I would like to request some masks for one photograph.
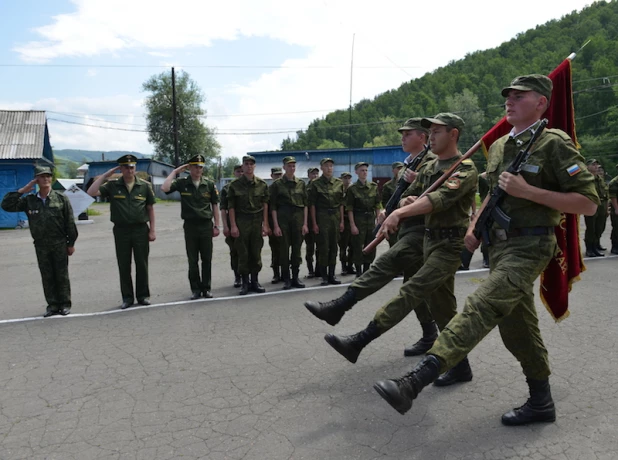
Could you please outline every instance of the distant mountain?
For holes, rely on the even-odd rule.
[[[95,161],[108,161],[115,160],[124,155],[131,154],[139,158],[149,158],[152,156],[132,151],[107,151],[107,152],[83,150],[71,149],[54,149],[53,151],[54,155],[57,160],[71,161],[79,163],[80,167],[84,163]]]

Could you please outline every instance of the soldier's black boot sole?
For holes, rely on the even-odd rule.
[[[401,393],[397,384],[392,380],[386,380],[384,381],[380,381],[374,384],[373,387],[380,396],[399,413],[403,415],[411,409],[413,400],[406,397]]]
[[[356,363],[361,352],[362,348],[358,349],[350,342],[349,337],[344,337],[340,338],[333,334],[326,334],[324,338],[326,342],[351,363]]]
[[[503,415],[501,420],[504,425],[509,426],[519,426],[534,423],[548,423],[555,422],[556,416],[555,407],[553,401],[550,403],[541,407],[532,407],[527,403],[521,407],[513,409]]]

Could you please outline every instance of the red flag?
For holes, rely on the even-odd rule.
[[[541,286],[540,291],[541,299],[549,312],[555,320],[559,321],[569,316],[568,305],[568,295],[574,282],[579,280],[579,274],[585,270],[580,247],[579,234],[579,216],[570,214],[563,214],[560,223],[555,229],[558,247],[557,253],[541,275]],[[548,127],[561,129],[569,134],[576,146],[578,146],[575,128],[570,59],[565,59],[549,76],[553,83],[553,90],[550,105],[544,115],[549,121]],[[483,150],[486,156],[490,145],[499,138],[509,133],[512,128],[504,117],[482,137],[481,142]]]

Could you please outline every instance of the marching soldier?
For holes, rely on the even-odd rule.
[[[313,232],[313,219],[310,211],[308,213],[308,225],[309,231],[305,236],[305,245],[306,249],[305,258],[307,264],[308,272],[307,278],[312,278],[315,276],[320,276],[317,264],[315,267],[316,273],[314,270],[314,255],[316,256],[315,260],[317,261],[316,248],[316,236]],[[311,181],[317,179],[319,176],[319,168],[315,167],[312,167],[307,170],[308,177],[307,190]]]
[[[362,249],[373,240],[372,232],[375,227],[376,217],[376,213],[380,208],[380,196],[377,183],[367,180],[368,172],[368,163],[364,162],[360,162],[355,165],[355,172],[359,179],[348,189],[346,199],[346,212],[349,218],[352,237],[352,250],[355,268],[357,277],[369,270],[369,267],[375,258],[376,252],[375,250],[368,254],[363,254]]]
[[[584,216],[586,227],[584,239],[586,247],[586,257],[602,257],[605,255],[597,248],[598,225],[601,206],[599,206],[595,214],[590,216]],[[586,163],[588,171],[592,174],[595,180],[595,185],[597,194],[600,199],[603,192],[601,183],[598,178],[598,169],[600,165],[597,159],[588,159]]]
[[[178,191],[181,197],[181,217],[184,221],[183,227],[184,231],[186,251],[189,265],[188,276],[192,293],[191,300],[199,299],[202,295],[206,298],[212,298],[211,289],[211,270],[213,245],[212,238],[219,236],[219,195],[215,183],[203,176],[205,157],[201,155],[194,155],[188,163],[173,170],[163,183],[161,189],[164,193],[168,194]],[[176,179],[177,175],[188,169],[190,176]],[[201,257],[202,270],[201,277],[198,263]],[[213,214],[215,222],[213,226]]]
[[[2,200],[2,209],[8,212],[26,212],[28,219],[30,232],[33,239],[45,297],[47,305],[44,317],[49,317],[58,314],[65,316],[69,314],[72,306],[68,264],[68,257],[74,253],[74,246],[78,233],[74,220],[73,211],[68,198],[61,193],[51,189],[52,179],[52,172],[50,167],[36,166],[34,179],[16,191],[7,193]],[[35,194],[22,195],[33,191],[35,185],[39,186],[39,192]]]
[[[150,183],[136,176],[137,157],[128,153],[117,160],[122,176],[103,184],[113,174],[118,171],[118,167],[114,167],[97,178],[88,189],[87,193],[92,197],[99,196],[109,199],[111,215],[110,219],[114,224],[113,232],[115,241],[116,254],[119,270],[122,300],[121,309],[126,309],[134,304],[135,296],[140,305],[150,305],[150,295],[148,279],[148,265],[149,243],[156,240],[154,211],[155,197]],[[135,262],[136,270],[136,288],[134,297],[131,270],[131,261],[132,255]]]
[[[292,156],[286,156],[283,160],[285,174],[270,186],[270,205],[273,224],[273,233],[279,244],[279,254],[281,266],[281,276],[285,283],[283,289],[288,291],[291,287],[300,288],[306,287],[299,279],[299,268],[302,261],[301,250],[303,236],[308,233],[307,220],[307,195],[305,182],[295,177],[296,159]],[[290,267],[292,275],[290,278]]]
[[[255,165],[255,157],[246,154],[243,158],[242,176],[238,179],[231,182],[228,192],[228,212],[230,220],[230,234],[235,240],[235,245],[238,255],[238,269],[241,276],[242,287],[239,295],[246,295],[250,290],[259,293],[266,292],[259,282],[258,275],[262,268],[261,251],[264,243],[263,238],[271,233],[268,222],[268,204],[269,198],[267,182],[254,175]]]
[[[385,208],[390,199],[396,190],[401,170],[405,166],[403,162],[392,162],[392,168],[393,178],[388,181],[383,185],[382,190],[381,197],[382,207]],[[392,235],[388,240],[389,247],[391,247],[395,244],[397,239],[396,235]]]
[[[272,284],[276,284],[280,282],[282,278],[280,271],[281,264],[280,255],[280,245],[279,240],[272,232],[268,237],[269,244],[271,251],[271,266],[273,273],[273,277],[271,281]],[[271,170],[271,176],[272,182],[269,188],[269,196],[272,189],[272,185],[281,178],[283,172],[281,167],[273,167]],[[269,229],[274,229],[272,217],[272,213],[269,213]]]
[[[353,250],[351,243],[352,237],[349,218],[346,212],[344,212],[344,230],[340,233],[339,246],[339,257],[342,269],[341,271],[341,275],[355,274],[353,266],[353,258],[352,254]],[[344,204],[347,192],[351,184],[352,174],[349,172],[344,172],[339,175],[343,183],[344,193]]]
[[[228,202],[227,198],[230,182],[228,182],[223,188],[220,194],[220,206],[221,214],[224,230],[225,242],[229,248],[231,268],[234,274],[234,281],[233,286],[237,288],[242,286],[240,275],[238,271],[238,255],[235,247],[234,238],[232,238],[230,231],[230,222],[228,212]],[[235,165],[233,169],[234,176],[237,180],[242,174],[242,165]]]
[[[320,162],[322,176],[310,182],[308,191],[310,210],[313,222],[313,229],[317,239],[317,263],[320,267],[322,279],[321,286],[330,284],[337,285],[342,283],[335,276],[335,271],[339,234],[344,229],[343,214],[343,182],[338,178],[333,177],[334,161],[330,158],[323,158]]]
[[[602,257],[607,248],[601,246],[601,238],[606,228],[609,202],[609,195],[608,184],[605,179],[605,171],[602,165],[600,163],[597,168],[596,183],[598,196],[599,194],[600,204],[598,210],[594,217],[596,221],[595,224],[595,247]]]

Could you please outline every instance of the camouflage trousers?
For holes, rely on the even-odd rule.
[[[355,292],[357,300],[361,300],[378,291],[400,274],[404,273],[404,283],[415,274],[423,265],[423,251],[424,227],[420,226],[402,236],[391,249],[381,255],[371,266],[369,270],[353,281],[351,285]],[[427,302],[420,302],[414,310],[420,323],[432,322],[432,318]]]
[[[68,268],[68,257],[66,244],[55,244],[51,245],[35,245],[35,249],[42,280],[44,294],[47,304],[47,311],[59,312],[62,308],[71,308],[71,292]]]
[[[190,286],[192,292],[203,292],[211,290],[211,269],[213,246],[213,225],[211,220],[196,220],[192,221],[186,220],[183,225],[184,231],[186,251],[188,259],[188,275]],[[201,275],[200,277],[199,261],[201,257],[202,267]]]
[[[225,242],[229,248],[230,259],[230,263],[231,269],[235,272],[239,271],[238,270],[238,255],[235,246],[235,239],[230,236],[226,237],[225,238]]]
[[[244,275],[259,273],[262,268],[261,251],[263,247],[264,241],[262,234],[262,226],[263,216],[261,211],[253,214],[236,213],[236,223],[239,230],[239,236],[234,242],[236,251],[238,255],[238,270],[239,274]]]
[[[308,264],[313,264],[316,250],[316,236],[313,232],[312,228],[309,226],[309,232],[304,236],[305,244],[305,259]]]
[[[454,291],[454,276],[460,264],[460,254],[463,247],[463,237],[431,240],[425,235],[423,247],[423,264],[401,287],[398,294],[376,312],[374,319],[380,332],[384,333],[402,320],[413,310],[428,303],[433,320],[441,331],[456,314],[457,306]],[[402,237],[390,251],[392,251],[405,241],[405,237]]]
[[[122,300],[130,303],[134,301],[133,286],[131,273],[132,257],[135,261],[136,285],[135,295],[138,301],[150,297],[148,268],[149,246],[149,241],[148,237],[149,229],[148,224],[142,223],[143,224],[123,225],[115,224],[113,231],[115,242],[116,255],[119,271]]]
[[[598,207],[597,212],[591,216],[584,216],[585,218],[586,227],[584,240],[587,245],[598,245],[601,237],[606,227],[608,201],[601,201],[601,203]]]
[[[342,264],[346,265],[349,263],[353,263],[353,251],[351,243],[352,238],[349,219],[344,217],[344,231],[340,233],[339,244],[338,242],[339,250],[339,259]]]
[[[321,266],[336,266],[338,245],[340,234],[339,228],[340,224],[340,215],[339,211],[332,213],[317,210],[316,217],[319,233],[316,237],[317,245],[317,264]]]
[[[360,212],[355,212],[354,215],[355,224],[359,231],[359,235],[352,235],[352,243],[353,261],[355,265],[368,264],[374,262],[376,255],[376,250],[375,250],[368,254],[363,254],[362,249],[374,239],[372,234],[375,227],[375,213],[373,212],[364,213]]]
[[[538,325],[538,319],[534,301],[533,284],[552,258],[556,247],[555,235],[549,236],[528,236],[512,238],[506,241],[493,241],[489,249],[490,267],[490,274],[477,290],[466,299],[464,309],[450,321],[428,353],[437,356],[441,362],[441,373],[451,368],[464,358],[494,327],[498,326],[501,337],[506,347],[521,364],[524,373],[529,379],[543,380],[549,378],[550,372],[547,352]]]
[[[298,268],[302,263],[301,248],[303,239],[302,232],[302,228],[304,220],[304,207],[294,207],[290,206],[284,210],[282,209],[278,211],[278,223],[282,233],[282,237],[275,237],[277,241],[278,245],[279,263],[283,270],[291,268]]]

